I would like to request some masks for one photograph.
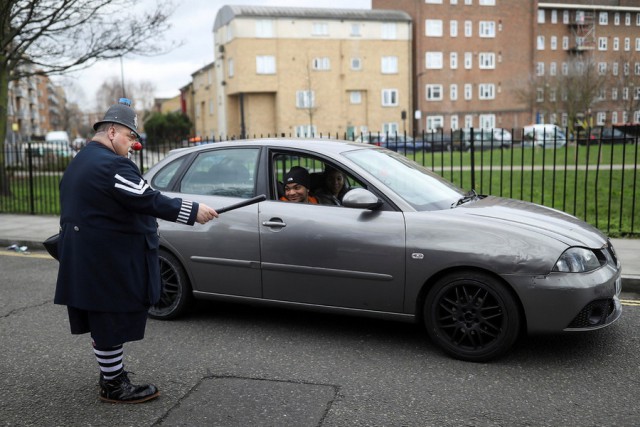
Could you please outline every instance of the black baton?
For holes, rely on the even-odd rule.
[[[247,200],[234,204],[224,207],[214,210],[219,214],[243,207],[260,202],[266,200],[266,195],[262,194],[262,195],[257,196]]]

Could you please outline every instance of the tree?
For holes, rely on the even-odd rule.
[[[187,137],[192,127],[192,124],[188,117],[182,113],[172,112],[165,114],[156,112],[151,114],[144,122],[144,128],[147,135],[146,138],[149,145],[154,145],[162,143],[173,142],[179,141]]]
[[[530,104],[534,110],[548,117],[547,122],[554,122],[553,115],[558,122],[558,117],[565,115],[567,119],[567,125],[571,134],[577,122],[588,118],[593,107],[599,102],[602,91],[606,88],[607,76],[599,71],[597,61],[593,55],[586,53],[582,54],[568,56],[566,61],[560,64],[560,69],[553,72],[547,72],[541,69],[536,70],[536,74],[519,94],[522,99]]]
[[[173,8],[169,2],[158,2],[154,10],[146,10],[138,14],[134,13],[136,0],[3,0],[0,9],[0,195],[10,195],[5,173],[4,148],[7,126],[8,87],[10,82],[38,74],[58,75],[88,67],[99,61],[121,57],[126,54],[155,55],[164,53],[174,47],[173,43],[162,45],[162,34],[170,27],[168,20]]]

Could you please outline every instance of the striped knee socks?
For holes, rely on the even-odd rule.
[[[94,342],[93,346],[94,352],[99,365],[102,376],[105,380],[109,380],[113,379],[119,375],[124,371],[123,360],[123,344],[117,346],[105,348],[97,347]]]

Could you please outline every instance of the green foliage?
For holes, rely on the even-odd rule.
[[[144,128],[147,135],[146,144],[149,146],[155,146],[187,138],[192,127],[190,119],[185,114],[173,112],[165,114],[155,112],[151,114],[144,122]]]

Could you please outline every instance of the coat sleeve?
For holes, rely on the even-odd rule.
[[[149,215],[169,221],[191,225],[195,223],[199,206],[197,202],[176,198],[167,197],[157,190],[152,189],[140,173],[136,165],[128,159],[122,157],[117,159],[111,173],[110,190],[117,201],[127,210],[141,214]]]

